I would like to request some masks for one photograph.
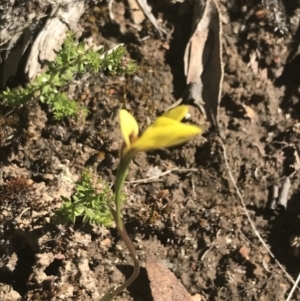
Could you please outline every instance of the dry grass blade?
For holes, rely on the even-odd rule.
[[[286,301],[290,301],[292,297],[294,292],[298,285],[300,281],[300,272],[296,280],[296,281],[293,286],[286,300]]]
[[[148,5],[147,4],[146,0],[137,0],[138,3],[140,7],[143,11],[144,13],[155,28],[159,34],[160,38],[163,38],[163,36],[165,33],[165,32],[159,25],[156,19],[152,13],[149,9]]]

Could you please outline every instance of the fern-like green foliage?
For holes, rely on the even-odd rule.
[[[93,224],[108,226],[112,225],[113,218],[109,209],[108,204],[113,202],[114,195],[110,187],[90,169],[85,169],[82,174],[81,179],[76,184],[75,193],[71,199],[62,196],[63,204],[55,213],[55,221],[61,224],[65,224],[69,222],[75,223],[77,217],[83,217],[83,222]]]
[[[70,99],[67,93],[60,91],[61,87],[65,87],[79,75],[84,73],[91,72],[108,71],[119,74],[131,74],[136,70],[136,66],[133,61],[125,57],[126,53],[125,47],[119,46],[107,52],[102,48],[95,50],[92,48],[86,49],[86,45],[77,41],[74,34],[69,33],[61,48],[57,53],[57,56],[54,62],[44,62],[47,66],[46,71],[37,77],[24,88],[18,89],[5,89],[0,96],[4,103],[12,107],[24,104],[30,100],[38,99],[43,103],[48,104],[56,119],[61,119],[65,117],[74,117],[78,114],[87,115],[87,109],[74,100]]]

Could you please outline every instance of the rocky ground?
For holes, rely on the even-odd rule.
[[[299,3],[295,1],[267,1],[219,0],[222,28],[224,75],[219,113],[220,130],[227,155],[227,166],[221,139],[204,124],[199,108],[191,106],[191,120],[207,129],[203,134],[182,147],[139,154],[131,165],[125,191],[127,199],[123,209],[126,227],[136,246],[143,267],[138,280],[116,299],[126,301],[153,300],[145,267],[146,256],[153,254],[170,269],[192,295],[199,294],[202,300],[285,300],[300,270],[300,205],[299,200],[300,102]],[[79,221],[74,225],[55,226],[51,220],[52,212],[61,205],[61,196],[70,196],[83,169],[89,165],[108,183],[113,183],[122,142],[116,112],[122,107],[132,111],[142,129],[181,96],[185,87],[183,68],[183,55],[190,33],[192,10],[188,0],[185,4],[151,1],[153,13],[166,30],[168,36],[161,41],[148,19],[138,26],[131,21],[126,1],[114,1],[113,9],[117,23],[111,23],[106,2],[91,6],[81,20],[84,37],[92,37],[96,43],[111,47],[119,43],[124,43],[132,59],[136,60],[139,69],[133,76],[93,75],[82,78],[75,90],[78,100],[87,105],[90,113],[84,122],[75,120],[55,121],[44,105],[33,103],[1,116],[0,147],[0,162],[1,166],[0,227],[0,292],[1,300],[98,300],[107,289],[122,282],[132,272],[131,259],[115,229],[84,225]],[[285,188],[289,180],[291,184],[288,191],[287,203],[272,207],[274,187]],[[300,300],[300,293],[297,289],[292,300]],[[149,178],[163,172],[167,172],[160,177]],[[236,180],[239,196],[232,180]]]

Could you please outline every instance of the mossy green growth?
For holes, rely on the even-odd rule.
[[[66,117],[76,117],[77,114],[86,115],[88,111],[85,107],[74,100],[69,98],[68,94],[61,90],[66,90],[67,85],[76,79],[80,75],[89,72],[95,73],[100,72],[107,71],[118,74],[131,74],[136,70],[136,66],[134,62],[126,57],[126,49],[122,46],[118,46],[106,52],[103,47],[98,50],[92,48],[87,48],[84,42],[78,42],[73,33],[69,33],[63,44],[61,49],[57,53],[55,61],[51,62],[44,62],[47,67],[45,72],[33,79],[25,88],[11,89],[8,88],[0,94],[0,99],[2,99],[3,103],[11,107],[15,107],[24,104],[30,100],[39,100],[43,103],[47,104],[57,120]]]
[[[62,196],[63,204],[55,213],[55,222],[60,224],[75,223],[77,217],[82,217],[84,223],[103,225],[107,227],[112,225],[113,218],[109,209],[108,204],[112,203],[114,199],[114,195],[112,190],[106,182],[101,179],[92,169],[86,169],[82,172],[81,179],[76,184],[74,195],[70,199]]]

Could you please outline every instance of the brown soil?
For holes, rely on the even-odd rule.
[[[220,140],[213,131],[208,130],[200,137],[181,147],[138,155],[131,165],[128,181],[143,179],[155,168],[164,171],[179,168],[156,180],[126,184],[127,201],[124,206],[124,216],[126,227],[136,246],[143,267],[147,254],[156,255],[176,276],[191,295],[200,294],[202,300],[284,300],[293,285],[275,261],[275,258],[294,280],[300,272],[300,215],[299,194],[300,82],[299,24],[297,1],[265,1],[273,4],[267,8],[258,1],[219,1],[223,30],[223,41],[224,78],[219,116],[219,121],[231,171],[246,205],[246,211],[229,177]],[[185,5],[171,4],[166,1],[153,1],[153,13],[166,24],[169,35],[166,41],[160,41],[148,20],[144,22],[139,32],[133,27],[124,1],[115,1],[114,8],[117,24],[111,23],[105,2],[90,8],[82,19],[83,37],[91,36],[99,43],[109,47],[121,42],[126,44],[128,51],[139,67],[135,75],[124,77],[108,75],[92,75],[76,84],[75,95],[88,106],[90,113],[85,121],[55,121],[45,107],[39,104],[32,104],[11,112],[1,119],[0,146],[1,181],[0,214],[0,292],[1,300],[98,300],[107,289],[122,282],[133,271],[129,254],[114,228],[108,229],[84,225],[79,221],[74,225],[56,227],[51,221],[52,212],[61,205],[60,195],[70,196],[76,180],[85,166],[91,166],[109,183],[113,182],[118,160],[119,149],[122,143],[116,113],[121,106],[133,112],[142,128],[178,99],[184,90],[183,53],[189,37],[192,14],[188,0]],[[115,300],[153,300],[146,270],[142,268],[139,279]],[[291,180],[287,208],[281,207],[270,210],[273,185],[281,187],[286,176]],[[247,210],[258,232],[274,254],[274,259],[262,245],[246,217]],[[199,123],[200,113],[197,108],[191,107],[192,121]],[[293,300],[300,300],[300,292],[296,289]],[[162,191],[167,189],[169,193],[161,199]]]

